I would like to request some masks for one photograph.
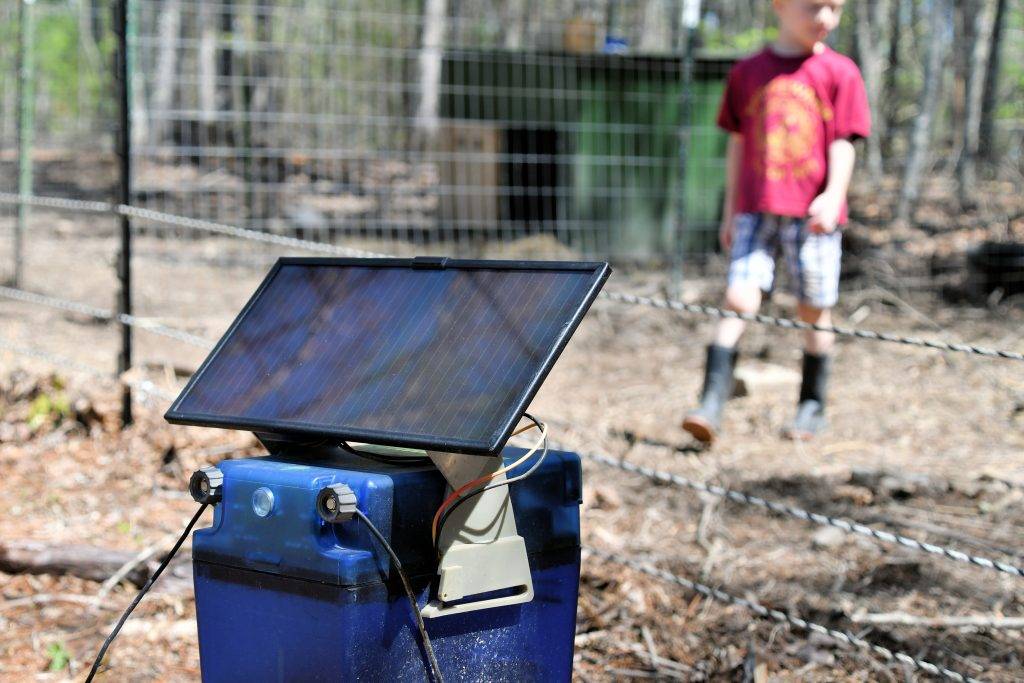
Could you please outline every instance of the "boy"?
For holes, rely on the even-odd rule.
[[[779,27],[778,38],[764,50],[738,63],[730,72],[717,123],[730,133],[727,155],[727,179],[720,238],[723,249],[731,252],[725,307],[740,313],[756,313],[764,293],[772,290],[776,252],[781,248],[798,302],[798,318],[809,323],[831,325],[830,309],[837,301],[841,251],[841,225],[846,222],[846,195],[855,160],[854,140],[870,135],[870,116],[863,81],[855,62],[830,49],[822,42],[839,23],[844,0],[772,0]],[[699,407],[684,418],[683,428],[703,442],[712,442],[719,432],[722,409],[731,392],[737,344],[744,328],[743,320],[722,319],[707,353],[706,373]],[[825,425],[825,399],[833,334],[808,330],[805,335],[802,382],[796,416],[787,433],[791,438],[810,439]]]

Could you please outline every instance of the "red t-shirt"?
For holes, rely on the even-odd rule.
[[[852,60],[826,47],[820,53],[791,57],[779,55],[767,47],[760,52],[737,63],[730,72],[718,119],[718,125],[727,131],[743,134],[743,151],[739,183],[736,189],[736,211],[741,212],[759,212],[798,217],[806,216],[810,203],[826,187],[828,146],[836,139],[866,137],[870,134],[870,112],[860,71]],[[847,213],[845,201],[838,222],[846,223]]]

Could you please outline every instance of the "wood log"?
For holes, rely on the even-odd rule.
[[[136,556],[137,552],[108,549],[85,545],[57,544],[26,540],[0,540],[0,571],[10,574],[20,573],[70,575],[101,582],[107,579]],[[148,578],[151,570],[147,562],[135,567],[124,578],[137,586],[143,585]]]

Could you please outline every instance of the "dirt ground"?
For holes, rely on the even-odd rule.
[[[787,379],[753,388],[730,403],[723,440],[710,450],[696,448],[677,425],[699,391],[703,349],[713,324],[705,319],[601,301],[593,307],[531,408],[553,422],[552,439],[583,450],[599,451],[830,515],[843,516],[918,539],[1017,564],[1024,562],[1024,363],[966,356],[868,341],[839,340],[828,433],[810,444],[791,443],[779,435],[794,407],[797,386]],[[860,537],[829,533],[816,525],[709,498],[591,463],[585,465],[584,544],[645,561],[763,604],[988,681],[1020,680],[1024,647],[1019,629],[870,623],[898,613],[912,617],[1024,616],[1024,580]],[[203,464],[259,452],[248,434],[165,425],[161,400],[138,404],[133,428],[118,430],[118,391],[113,383],[0,349],[0,538],[83,544],[130,551],[167,546],[195,509],[185,492],[188,474]],[[584,563],[578,621],[576,676],[581,681],[640,679],[893,681],[927,677],[813,634],[791,629],[590,557]],[[136,591],[131,585],[116,586],[101,603],[90,603],[101,584],[71,577],[0,573],[0,681],[82,679],[110,626]],[[212,338],[219,336],[260,280],[273,257],[263,248],[216,239],[165,241],[145,236],[136,243],[135,293],[139,315]],[[991,308],[943,305],[933,295],[895,293],[867,277],[847,284],[839,317],[860,326],[1020,350],[1024,345],[1024,310],[1009,303]],[[110,651],[108,681],[198,680],[198,652],[187,564],[177,563],[144,601]],[[54,214],[37,214],[30,240],[26,288],[99,306],[113,307],[115,238],[110,221],[79,222]],[[0,337],[8,342],[74,358],[109,373],[115,366],[117,330],[81,316],[0,299]],[[136,333],[136,363],[163,389],[174,392],[206,352],[145,332]],[[745,366],[798,368],[800,337],[794,332],[752,326],[742,346]],[[657,294],[665,284],[657,275],[619,272],[607,288]],[[720,285],[711,277],[687,279],[684,298],[714,302]],[[783,296],[767,310],[788,314]]]

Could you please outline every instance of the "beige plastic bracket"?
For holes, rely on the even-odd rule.
[[[533,599],[534,593],[525,543],[517,530],[507,487],[496,487],[477,496],[456,508],[447,519],[438,544],[441,554],[437,598],[429,602],[422,612],[424,617],[430,618],[528,602]],[[428,455],[444,476],[453,490],[485,475],[493,473],[503,465],[503,458],[432,452],[427,451]],[[507,594],[497,597],[472,600],[473,596],[512,590]],[[492,482],[504,481],[503,473]]]

